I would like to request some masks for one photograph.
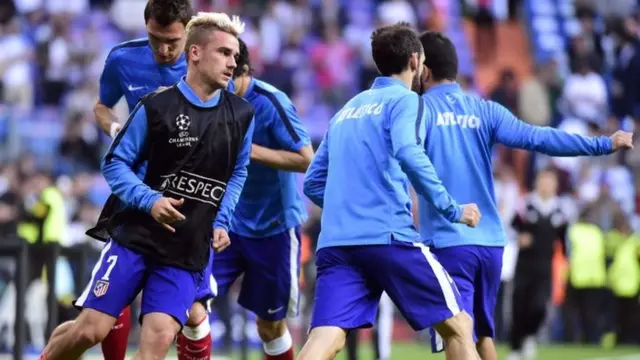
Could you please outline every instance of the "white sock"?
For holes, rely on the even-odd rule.
[[[292,339],[291,335],[287,329],[286,332],[280,337],[269,342],[263,343],[264,350],[266,354],[272,356],[276,356],[284,353],[291,349],[292,345]]]
[[[197,325],[192,327],[192,326],[185,325],[182,330],[183,335],[188,339],[194,341],[200,340],[204,338],[209,335],[211,330],[208,315]]]

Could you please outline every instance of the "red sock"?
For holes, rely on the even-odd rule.
[[[176,343],[178,352],[178,360],[211,360],[212,341],[208,317],[205,317],[200,324],[194,327],[185,326],[182,331],[178,334]]]
[[[104,340],[102,341],[101,346],[103,354],[105,360],[125,360],[129,335],[131,327],[131,316],[130,307],[126,307],[122,312],[116,321],[113,328]]]
[[[286,351],[278,355],[271,355],[265,354],[265,360],[294,360],[294,352],[293,347],[291,347]]]

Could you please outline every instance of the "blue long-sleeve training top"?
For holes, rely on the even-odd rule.
[[[126,124],[118,134],[102,163],[102,172],[112,191],[125,205],[149,213],[153,205],[162,195],[144,183],[144,169],[135,171],[137,164],[147,161],[145,148],[148,140],[148,127],[147,116],[144,106],[138,105],[131,114]],[[233,173],[229,180],[215,220],[214,227],[228,230],[230,221],[247,176],[247,166],[249,162],[254,122],[252,121],[243,141],[242,147],[238,155]],[[201,107],[213,107],[219,103],[220,94],[206,102],[201,101],[182,79],[178,84],[178,88],[189,102]]]
[[[483,217],[476,229],[459,224],[453,224],[444,217],[426,199],[419,195],[420,231],[422,239],[430,246],[443,247],[463,245],[504,246],[505,236],[495,200],[491,156],[491,148],[496,143],[543,153],[553,156],[605,155],[612,152],[612,143],[609,137],[586,137],[564,132],[548,127],[532,126],[520,120],[500,104],[464,94],[457,84],[443,84],[430,89],[423,97],[427,109],[426,113],[427,131],[424,147],[445,187],[456,200],[462,203],[477,203]]]
[[[413,225],[409,187],[409,179],[418,192],[428,199],[447,221],[457,221],[461,215],[461,209],[443,187],[421,145],[425,134],[424,107],[420,97],[408,89],[401,81],[387,77],[378,77],[370,89],[359,94],[350,100],[332,119],[327,132],[305,176],[304,193],[315,203],[323,208],[321,232],[317,249],[332,246],[387,244],[392,240],[414,242],[419,240],[419,235]]]

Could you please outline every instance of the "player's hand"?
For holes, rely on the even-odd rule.
[[[162,197],[153,204],[151,211],[151,216],[166,229],[171,232],[175,232],[175,229],[170,225],[176,222],[182,221],[187,218],[176,209],[184,204],[184,199],[177,199],[166,197]]]
[[[524,233],[520,234],[518,239],[519,245],[520,248],[525,249],[531,247],[533,241],[532,237],[530,233]]]
[[[466,204],[462,205],[463,212],[459,222],[473,228],[478,224],[481,218],[481,214],[477,205],[473,203],[471,204]]]
[[[110,130],[110,134],[111,138],[115,138],[115,137],[119,132],[122,128],[122,125],[115,121],[111,123]]]
[[[613,150],[616,151],[620,149],[633,149],[633,133],[620,130],[617,131],[610,137],[612,141],[613,146]]]
[[[231,242],[227,231],[221,228],[215,228],[214,230],[212,242],[212,247],[216,253],[220,252],[229,246]]]

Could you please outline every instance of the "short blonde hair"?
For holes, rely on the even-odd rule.
[[[184,51],[188,61],[189,57],[189,50],[192,45],[197,44],[201,45],[206,41],[204,36],[215,30],[223,31],[237,37],[244,32],[245,24],[240,20],[239,16],[234,16],[230,17],[228,14],[222,13],[204,12],[200,12],[191,18],[186,27],[186,39]]]
[[[245,28],[245,23],[240,20],[240,17],[235,15],[231,17],[227,13],[204,12],[198,12],[197,15],[193,16],[186,26],[187,40],[201,29],[210,30],[218,30],[229,33],[237,37],[243,33]]]

